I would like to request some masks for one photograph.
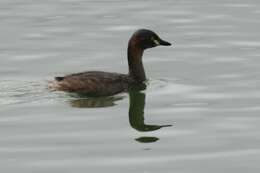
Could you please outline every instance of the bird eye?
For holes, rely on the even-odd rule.
[[[156,45],[160,45],[159,41],[157,40],[153,37],[151,37],[151,39]]]

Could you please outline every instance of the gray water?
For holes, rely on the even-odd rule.
[[[241,0],[166,0],[162,1],[150,0],[141,2],[136,0],[91,1],[85,0],[36,0],[0,0],[0,7],[0,80],[0,172],[34,172],[74,172],[149,173],[158,172],[169,173],[176,172],[180,173],[259,172],[260,168],[260,77],[260,3],[256,0],[245,1]],[[144,63],[149,80],[147,89],[141,92],[123,93],[113,97],[95,98],[79,97],[61,92],[51,92],[46,88],[47,82],[55,76],[89,70],[100,70],[127,73],[126,49],[128,39],[137,28],[149,28],[155,31],[164,39],[173,43],[173,47],[158,47],[145,52]]]

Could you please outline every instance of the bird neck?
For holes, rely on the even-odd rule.
[[[128,45],[128,62],[129,72],[129,76],[135,80],[133,81],[140,83],[146,80],[145,70],[144,69],[142,61],[143,49],[139,47],[135,39],[131,38]]]

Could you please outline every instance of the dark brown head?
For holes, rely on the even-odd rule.
[[[155,47],[160,45],[165,46],[169,46],[172,44],[168,42],[163,40],[154,32],[150,30],[146,29],[138,29],[133,35],[130,40],[131,43],[131,41],[135,42],[135,46],[136,46],[144,50],[146,49]]]
[[[158,46],[160,45],[165,46],[170,46],[171,44],[161,39],[157,34],[150,30],[144,29],[138,29],[132,36],[129,41],[128,48],[128,60],[129,72],[129,76],[137,83],[141,83],[146,80],[146,78],[145,71],[143,66],[142,59],[143,51],[146,49]]]

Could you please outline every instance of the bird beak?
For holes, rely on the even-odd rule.
[[[159,41],[158,39],[159,45],[166,46],[171,46],[171,43],[168,42],[161,39]]]

